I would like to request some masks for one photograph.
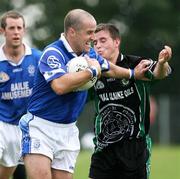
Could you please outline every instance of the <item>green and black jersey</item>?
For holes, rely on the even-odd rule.
[[[95,91],[95,97],[96,113],[97,115],[95,121],[95,136],[94,141],[96,148],[96,150],[100,150],[106,147],[110,144],[117,142],[124,139],[140,138],[144,136],[148,133],[149,129],[150,121],[149,116],[150,112],[149,93],[150,86],[153,80],[153,76],[152,71],[156,63],[156,62],[151,60],[151,63],[147,76],[152,80],[148,81],[142,81],[131,79],[132,80],[110,78],[102,77],[97,81],[94,87]],[[126,68],[129,68],[133,69],[142,59],[141,57],[124,55],[120,55],[117,61],[116,65]]]

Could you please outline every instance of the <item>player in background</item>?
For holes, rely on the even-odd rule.
[[[38,50],[31,48],[23,42],[23,37],[25,33],[25,21],[22,15],[15,11],[9,11],[2,15],[1,20],[1,26],[0,31],[4,38],[5,43],[1,45],[0,50],[0,179],[9,179],[12,175],[15,170],[19,160],[20,156],[20,150],[21,132],[18,126],[19,120],[23,114],[27,113],[27,102],[32,92],[33,82],[35,73],[37,68],[38,60],[41,54],[42,53]]]
[[[145,81],[134,79],[120,79],[104,77],[99,78],[94,86],[96,97],[96,118],[94,123],[95,125],[95,136],[94,140],[95,148],[91,161],[89,177],[93,179],[148,179],[150,167],[149,162],[151,143],[149,135],[150,117],[150,110],[149,97],[150,87],[153,81],[165,78],[171,73],[171,69],[168,63],[172,55],[171,48],[166,45],[160,53],[157,61],[153,61],[149,59],[150,63],[149,68],[145,75],[149,80]],[[142,57],[122,54],[120,50],[121,38],[118,29],[112,24],[99,24],[96,29],[95,34],[94,47],[98,53],[111,62],[121,67],[129,69],[134,69],[139,62],[143,59]]]

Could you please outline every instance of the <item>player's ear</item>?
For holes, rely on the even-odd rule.
[[[75,29],[71,27],[68,29],[68,30],[71,36],[74,36],[76,33]]]
[[[117,38],[114,40],[116,47],[119,47],[120,46],[120,42],[121,42],[119,38]]]
[[[0,34],[3,34],[4,33],[4,29],[2,28],[0,28]]]

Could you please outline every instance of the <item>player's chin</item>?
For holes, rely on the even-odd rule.
[[[90,44],[85,44],[84,49],[84,51],[89,52],[90,48],[91,48]]]

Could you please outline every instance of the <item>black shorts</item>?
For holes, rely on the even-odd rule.
[[[90,170],[89,177],[93,179],[147,179],[147,177],[146,164],[149,158],[149,153],[147,149],[146,140],[144,139],[133,139],[131,140],[126,140],[118,142],[119,143],[112,144],[101,151],[93,154],[91,160]]]

